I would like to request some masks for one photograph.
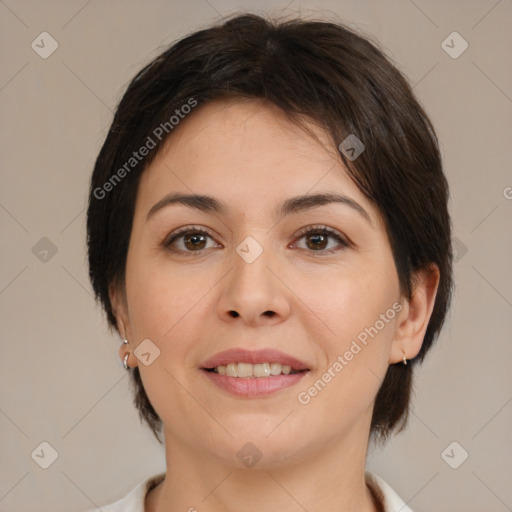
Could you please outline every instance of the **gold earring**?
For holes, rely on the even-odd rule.
[[[403,356],[402,363],[405,365],[407,365],[407,360],[405,356],[406,355],[404,350],[402,348],[402,350],[404,354],[404,358]]]

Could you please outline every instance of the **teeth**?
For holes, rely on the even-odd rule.
[[[282,374],[287,375],[293,372],[290,365],[282,365],[279,363],[268,363],[268,362],[256,364],[244,363],[240,362],[238,363],[232,363],[225,365],[219,365],[214,370],[217,374],[233,377],[250,378],[254,377],[258,378],[263,377],[276,376]],[[297,373],[295,370],[293,373]]]
[[[255,377],[267,377],[271,375],[271,371],[270,364],[268,363],[263,363],[261,364],[256,364],[252,365],[253,367],[253,372]]]
[[[237,376],[240,377],[249,377],[253,376],[253,366],[252,364],[244,363],[238,363],[237,372]]]
[[[279,375],[281,372],[281,364],[277,363],[273,363],[270,365],[270,369],[271,375]]]
[[[231,377],[236,377],[238,376],[237,373],[238,366],[239,365],[231,363],[233,364],[228,364],[226,367],[226,375],[230,376]]]

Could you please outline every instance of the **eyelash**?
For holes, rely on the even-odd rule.
[[[213,238],[212,234],[203,228],[192,226],[187,226],[189,227],[182,228],[172,233],[165,239],[162,245],[173,252],[184,254],[186,257],[201,254],[207,249],[203,249],[195,251],[184,251],[173,248],[171,246],[176,240],[188,234],[200,234]],[[322,225],[311,226],[301,229],[298,234],[298,240],[309,234],[323,234],[335,239],[341,245],[343,249],[350,247],[352,245],[340,235],[337,231]],[[313,250],[303,249],[309,252],[321,256],[327,254],[331,254],[342,249],[336,248],[327,250]]]

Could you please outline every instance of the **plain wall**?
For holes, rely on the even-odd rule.
[[[437,343],[418,372],[409,429],[369,455],[368,468],[385,478],[416,512],[498,512],[512,509],[510,424],[512,418],[511,351],[512,309],[511,250],[512,176],[511,172],[512,66],[512,5],[511,1],[357,0],[291,1],[194,0],[186,1],[12,1],[0,2],[0,33],[2,61],[0,78],[1,158],[0,219],[2,238],[0,297],[2,325],[0,370],[1,380],[0,425],[2,448],[0,467],[0,511],[80,511],[121,498],[140,480],[165,469],[164,449],[141,423],[132,402],[132,390],[117,353],[120,340],[108,332],[101,309],[94,303],[86,265],[85,212],[91,168],[110,124],[115,106],[132,76],[164,47],[180,37],[237,10],[275,13],[289,4],[284,13],[336,17],[373,36],[408,77],[437,130],[451,190],[450,206],[458,255],[455,270],[456,287],[451,312]],[[42,469],[30,455],[45,440],[57,451],[58,459],[47,469]],[[44,60],[30,45],[45,30],[59,43],[56,51]],[[469,43],[467,51],[453,59],[440,45],[455,30]],[[458,442],[452,457],[459,458],[465,449],[470,456],[455,470],[440,455],[454,441]]]

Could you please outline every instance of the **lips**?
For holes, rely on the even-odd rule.
[[[219,366],[223,366],[234,363],[248,363],[252,364],[273,363],[279,363],[282,365],[287,365],[291,367],[292,371],[297,371],[310,370],[306,363],[280,351],[273,349],[262,349],[254,351],[250,351],[245,349],[231,349],[216,354],[207,360],[202,365],[202,369],[207,370],[211,370]]]

